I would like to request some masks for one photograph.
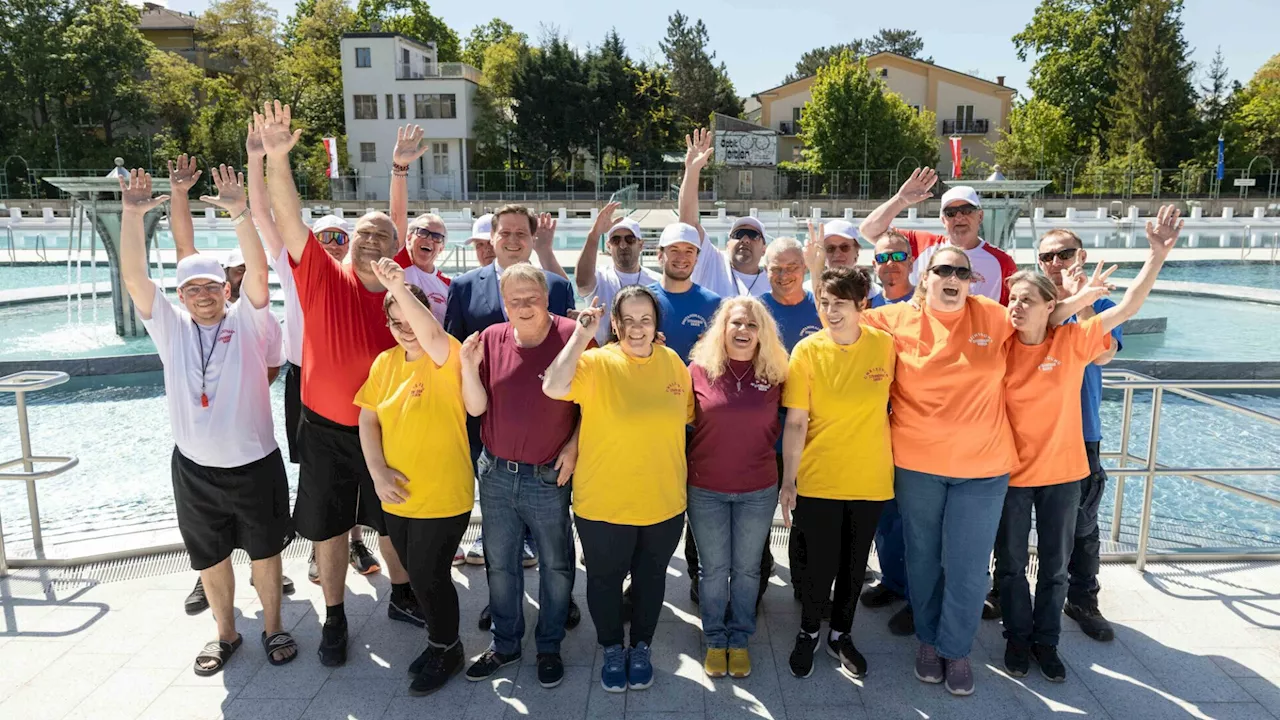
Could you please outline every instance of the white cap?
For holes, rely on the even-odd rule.
[[[981,201],[977,192],[970,186],[953,186],[944,193],[941,199],[941,208],[944,209],[952,204],[961,202],[969,204],[981,209]]]
[[[729,232],[730,235],[739,228],[746,227],[754,229],[763,239],[766,235],[765,229],[763,225],[757,218],[750,216],[744,216],[734,220]]]
[[[224,269],[228,269],[245,265],[245,261],[241,249],[237,248],[232,250],[222,259],[221,264]]]
[[[835,219],[824,223],[823,229],[824,240],[829,237],[836,236],[842,237],[854,241],[858,241],[858,233],[853,223],[842,219]]]
[[[606,238],[611,237],[620,230],[627,230],[638,239],[642,239],[642,232],[639,223],[629,218],[623,218],[611,227],[606,234]]]
[[[494,215],[491,213],[487,213],[477,218],[473,223],[471,234],[468,239],[468,241],[479,239],[486,240],[490,240],[492,235],[492,227]]]
[[[688,243],[701,250],[701,237],[697,228],[689,224],[677,222],[666,226],[662,232],[658,248],[665,248],[677,243]]]
[[[344,219],[335,215],[330,214],[320,218],[313,223],[312,228],[312,233],[319,233],[328,230],[338,230],[348,234],[350,233],[350,224]]]
[[[176,273],[178,288],[183,287],[191,281],[200,280],[207,280],[219,282],[226,282],[226,275],[222,265],[216,258],[210,255],[197,253],[186,257],[177,264]]]

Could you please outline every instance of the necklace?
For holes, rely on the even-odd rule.
[[[619,278],[621,287],[627,287],[631,285],[639,285],[639,279],[643,272],[643,267],[642,267],[636,271],[634,279],[630,282],[625,282],[624,278],[621,271],[615,268],[615,271]]]
[[[196,327],[197,331],[198,348],[201,361],[201,391],[200,400],[202,408],[208,408],[210,403],[206,391],[206,380],[207,368],[210,363],[216,348],[221,328],[225,319],[225,315],[219,321],[214,333],[210,351],[206,357],[203,348],[203,334],[199,325],[193,318],[193,323]]]
[[[754,287],[758,281],[761,275],[766,274],[762,271],[757,273],[749,286],[747,286],[745,296],[752,296]]]
[[[736,390],[741,393],[743,379],[745,379],[748,373],[752,372],[753,366],[748,366],[741,376],[733,370],[731,362],[727,366],[730,372],[734,377],[736,381]]]

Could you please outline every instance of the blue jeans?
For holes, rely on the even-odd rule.
[[[700,609],[705,643],[708,648],[746,648],[750,637],[756,630],[756,605],[760,584],[760,558],[769,536],[779,491],[773,486],[749,493],[724,493],[688,486],[687,514],[700,555]]]
[[[520,651],[525,628],[523,607],[524,571],[521,560],[522,545],[527,527],[539,546],[539,612],[535,635],[538,653],[558,653],[563,637],[573,583],[575,557],[569,511],[571,486],[556,486],[557,471],[549,465],[535,466],[496,458],[485,450],[478,460],[480,498],[492,621],[493,649],[503,654],[514,654]]]
[[[1063,605],[1068,591],[1068,562],[1074,546],[1076,522],[1080,504],[1081,481],[1038,487],[1010,487],[1005,498],[995,547],[996,563],[996,580],[999,591],[1006,639],[1023,646],[1036,643],[1057,647],[1059,640]],[[1034,507],[1039,565],[1033,606],[1026,571],[1029,560],[1029,538]]]
[[[896,500],[889,500],[884,503],[875,535],[875,541],[881,573],[880,584],[887,589],[904,596],[908,596],[908,582],[905,558],[905,541],[903,533],[903,521]]]
[[[906,544],[906,566],[917,637],[923,643],[934,646],[943,658],[960,659],[968,656],[980,621],[983,603],[990,585],[988,570],[993,546],[1003,507],[1009,475],[984,478],[955,478],[912,471],[899,467],[895,471],[895,494],[902,517]]]

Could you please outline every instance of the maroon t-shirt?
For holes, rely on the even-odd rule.
[[[550,399],[542,391],[543,375],[572,336],[576,321],[552,314],[552,325],[545,339],[537,347],[518,347],[515,341],[513,328],[509,322],[492,325],[480,333],[485,355],[478,370],[488,398],[488,407],[481,419],[481,440],[491,454],[503,459],[523,463],[541,465],[553,463],[576,427],[580,411],[575,403]]]
[[[727,493],[746,493],[776,486],[778,480],[775,447],[781,432],[779,417],[781,386],[768,384],[756,378],[750,362],[729,360],[729,367],[714,383],[710,382],[704,369],[696,364],[690,366],[695,404],[694,428],[688,451],[688,485],[708,490]],[[742,377],[740,391],[738,377]]]

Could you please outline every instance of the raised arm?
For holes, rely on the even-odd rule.
[[[231,216],[245,264],[245,272],[241,285],[241,296],[247,299],[256,310],[269,306],[268,267],[262,243],[253,222],[249,221],[249,211],[246,203],[243,173],[238,174],[230,167],[223,165],[211,171],[218,196],[202,196],[201,200],[225,209]]]
[[[1134,280],[1118,304],[1098,314],[1104,332],[1109,332],[1136,314],[1148,296],[1169,253],[1175,245],[1183,224],[1179,211],[1173,204],[1160,207],[1155,222],[1148,220],[1145,228],[1151,252]]]
[[[713,155],[711,132],[705,128],[699,128],[690,136],[686,136],[686,156],[684,162],[685,173],[679,190],[678,209],[680,221],[698,228],[701,234],[705,237],[700,221],[699,194],[698,190],[701,170],[706,166]]]
[[[579,358],[593,339],[598,327],[604,310],[600,305],[598,297],[593,297],[590,307],[582,311],[578,318],[578,325],[569,341],[557,356],[544,375],[543,384],[543,393],[553,399],[560,400],[565,399],[570,393]]]
[[[589,232],[576,264],[574,281],[579,296],[585,296],[596,291],[596,275],[599,251],[599,240],[614,224],[613,215],[622,205],[617,202],[610,202],[600,209]]]
[[[534,247],[542,268],[568,280],[567,273],[557,259],[554,252],[554,237],[558,221],[548,213],[541,213],[538,219],[537,228],[534,234]]]
[[[144,319],[151,319],[156,290],[156,286],[148,275],[145,244],[144,218],[147,213],[170,198],[164,195],[153,198],[151,176],[143,170],[135,169],[130,172],[128,181],[119,177],[122,199],[120,268],[123,281],[137,310]]]
[[[407,289],[404,279],[404,270],[391,258],[381,258],[372,262],[373,271],[378,280],[394,298],[403,316],[423,349],[437,367],[443,366],[448,359],[450,349],[449,336],[430,310]]]
[[[196,166],[196,159],[184,153],[178,159],[167,163],[172,195],[169,207],[169,223],[175,246],[177,261],[186,257],[196,253],[193,222],[188,194],[202,173]]]
[[[819,223],[815,224],[812,220],[808,220],[808,236],[803,249],[804,260],[809,274],[815,306],[820,306],[823,290],[821,280],[821,275],[825,268],[825,250],[823,244],[825,223]],[[825,319],[823,321],[825,327]]]
[[[263,115],[256,115],[254,119],[261,131],[262,141],[267,157],[268,189],[276,225],[293,262],[300,262],[309,236],[309,230],[301,218],[301,201],[298,195],[289,163],[289,153],[300,137],[302,130],[290,131],[291,108],[277,101],[264,103]]]
[[[874,209],[860,224],[859,233],[863,238],[875,238],[887,231],[898,214],[909,207],[932,197],[931,189],[937,180],[937,172],[931,168],[916,168],[894,196]]]
[[[791,514],[796,505],[797,489],[797,475],[806,438],[809,419],[809,410],[788,408],[784,427],[782,448],[783,452],[783,477],[779,498],[785,527],[791,527]]]
[[[468,414],[473,417],[479,417],[487,411],[487,394],[480,376],[480,366],[484,356],[484,350],[479,333],[473,333],[462,343],[461,352],[462,376],[462,386],[464,405]]]
[[[415,124],[400,127],[397,131],[397,140],[393,150],[393,169],[390,182],[389,199],[389,211],[399,237],[405,240],[407,247],[408,239],[408,174],[412,163],[422,156],[427,151],[427,145],[422,142],[424,132],[421,126]]]
[[[273,218],[270,200],[265,181],[265,150],[263,146],[260,128],[255,117],[249,119],[246,140],[246,169],[250,211],[252,220],[256,224],[268,257],[272,261],[279,256],[283,246],[283,240]],[[278,269],[278,273],[288,271],[287,267]]]
[[[1050,326],[1056,327],[1083,309],[1091,306],[1098,299],[1107,295],[1116,287],[1107,281],[1115,270],[1116,265],[1104,270],[1102,261],[1099,261],[1092,275],[1087,278],[1083,271],[1081,262],[1078,260],[1063,273],[1063,286],[1069,296],[1058,302],[1050,317]]]

